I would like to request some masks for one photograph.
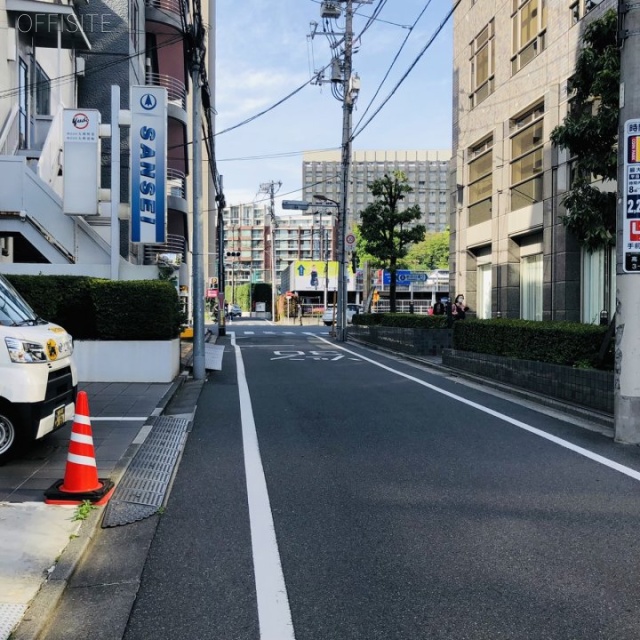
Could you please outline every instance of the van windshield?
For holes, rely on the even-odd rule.
[[[11,326],[37,324],[38,320],[37,316],[27,303],[6,279],[0,275],[0,325]]]

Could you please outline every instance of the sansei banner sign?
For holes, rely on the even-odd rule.
[[[167,92],[165,88],[146,86],[132,86],[131,91],[131,151],[130,155],[131,173],[131,241],[145,243],[164,243],[166,239],[167,197],[166,188],[167,138]]]

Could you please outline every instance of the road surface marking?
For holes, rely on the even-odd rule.
[[[589,459],[636,480],[640,481],[640,472],[620,464],[572,443],[555,436],[521,421],[450,392],[410,375],[397,370],[343,347],[338,346],[319,336],[319,339],[331,345],[383,369],[414,382],[436,392],[481,411],[531,433],[561,446]]]
[[[236,344],[235,335],[231,335],[231,342],[235,352],[242,427],[244,458],[249,511],[251,536],[260,633],[260,640],[295,640],[294,632],[286,586],[284,580],[264,471],[261,459],[251,401],[240,347]]]

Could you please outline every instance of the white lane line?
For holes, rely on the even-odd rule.
[[[554,443],[609,468],[636,480],[640,481],[640,472],[618,463],[593,452],[562,439],[502,413],[496,411],[460,396],[445,390],[412,376],[375,361],[365,356],[335,344],[321,337],[317,338],[333,346],[358,357],[374,365],[450,398],[479,410],[485,413]]]
[[[284,579],[264,472],[260,454],[251,401],[240,347],[235,343],[235,335],[232,335],[231,343],[235,351],[239,394],[248,503],[260,633],[260,640],[295,640],[294,632],[286,586]]]

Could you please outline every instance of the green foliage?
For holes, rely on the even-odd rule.
[[[391,176],[387,175],[369,184],[369,189],[376,200],[360,212],[361,221],[360,230],[364,252],[371,254],[380,264],[382,268],[387,268],[391,275],[390,292],[390,310],[395,313],[396,303],[396,273],[398,262],[406,256],[409,246],[422,240],[426,230],[424,225],[413,224],[422,217],[420,206],[414,205],[402,211],[398,210],[398,205],[407,193],[411,193],[413,189],[408,183],[406,175],[400,171],[395,171]],[[361,260],[365,260],[364,256],[360,256]]]
[[[587,364],[592,367],[598,366],[598,355],[607,331],[607,327],[569,322],[541,322],[513,319],[495,319],[491,320],[469,320],[454,323],[454,347],[461,350],[565,365],[583,367]],[[608,362],[605,366],[610,368],[613,362]]]
[[[402,262],[402,266],[408,269],[419,271],[431,271],[437,269],[448,269],[449,265],[449,247],[450,235],[448,230],[436,233],[427,233],[421,241],[411,246],[408,250],[406,257]]]
[[[579,54],[574,75],[569,82],[568,91],[575,91],[572,107],[561,125],[551,132],[551,141],[560,147],[568,150],[574,160],[575,178],[569,192],[562,202],[567,209],[567,215],[563,217],[563,222],[575,235],[582,246],[592,251],[615,244],[616,224],[616,198],[614,193],[604,193],[591,185],[592,177],[613,181],[617,176],[617,151],[620,74],[620,55],[616,45],[617,27],[617,13],[610,9],[599,19],[592,22],[586,27],[583,38],[584,46]]]
[[[430,329],[447,328],[448,325],[446,316],[439,316],[403,313],[366,313],[355,315],[352,320],[353,324],[365,326],[375,325],[388,327],[411,328],[423,328]]]
[[[78,276],[12,276],[7,277],[38,315],[63,327],[76,339],[127,340],[163,340],[178,337],[183,318],[175,286],[169,282],[157,280],[133,281],[114,281]]]
[[[76,339],[88,339],[95,338],[97,332],[96,321],[96,312],[92,294],[92,288],[105,280],[81,276],[51,276],[7,275],[8,279],[34,310],[38,316],[63,327]]]
[[[98,508],[88,500],[84,500],[81,504],[77,506],[72,517],[72,521],[83,521],[87,519],[92,511]]]
[[[604,362],[599,362],[599,353],[607,332],[607,327],[567,322],[540,322],[515,319],[494,319],[490,320],[467,320],[453,323],[453,348],[465,351],[572,366],[578,368],[598,368],[612,370],[614,362],[614,341],[612,337]],[[382,313],[378,314],[359,314],[353,317],[353,325],[404,328],[444,329],[448,327],[448,316],[433,316],[413,314]]]

